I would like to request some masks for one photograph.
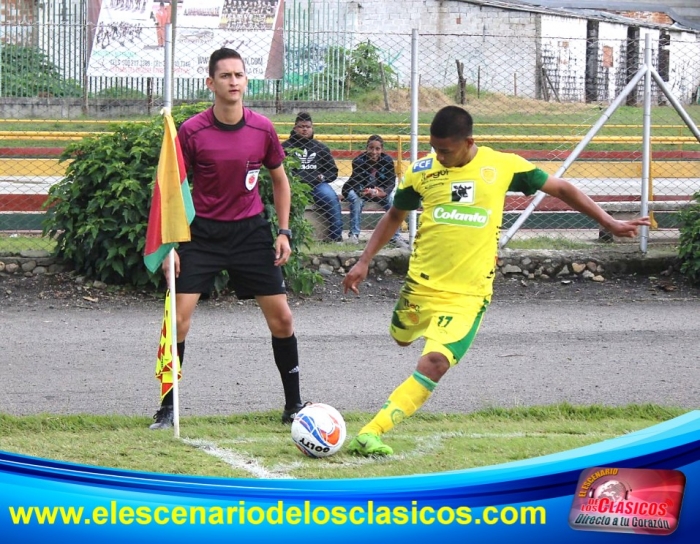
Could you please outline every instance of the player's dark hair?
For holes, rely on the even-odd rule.
[[[382,147],[383,149],[384,145],[384,141],[382,137],[378,135],[374,134],[370,136],[369,135],[366,146],[367,145],[374,141],[378,142]]]
[[[300,122],[308,122],[313,123],[311,115],[307,112],[299,112],[295,120],[295,124],[299,123]]]
[[[243,63],[243,67],[245,71],[245,62],[241,55],[236,51],[229,48],[223,47],[216,50],[210,55],[209,64],[208,68],[210,77],[214,78],[217,63],[221,60],[230,59],[239,59]]]
[[[440,138],[453,138],[462,139],[472,137],[473,131],[473,121],[472,117],[467,111],[460,107],[456,106],[446,106],[437,112],[430,126],[430,134],[435,137]]]

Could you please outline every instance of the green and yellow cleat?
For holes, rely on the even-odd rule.
[[[393,454],[393,449],[389,446],[383,443],[380,437],[376,435],[368,433],[364,433],[357,436],[351,441],[348,447],[349,453],[357,455],[368,456],[385,456]]]

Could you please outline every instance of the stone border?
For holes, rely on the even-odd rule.
[[[624,274],[628,273],[651,274],[678,268],[678,260],[676,251],[651,249],[644,255],[638,249],[624,246],[616,246],[609,248],[594,248],[583,250],[500,250],[497,262],[497,279],[513,276],[522,276],[529,279],[571,278],[580,277],[594,281],[604,281],[604,274]],[[71,268],[60,262],[46,250],[21,251],[19,255],[0,253],[0,274],[21,274],[28,276],[65,272]],[[327,277],[335,273],[344,274],[355,264],[361,254],[361,250],[342,251],[307,256],[304,260],[304,265]],[[383,249],[373,259],[369,272],[371,276],[403,274],[407,272],[410,253],[407,249]]]
[[[569,278],[580,277],[594,281],[604,281],[603,273],[616,274],[634,273],[647,274],[657,273],[678,267],[677,252],[668,250],[650,250],[644,255],[637,249],[628,248],[623,246],[608,249],[574,250],[515,250],[505,249],[500,251],[497,262],[497,280],[508,276],[522,276],[529,279]],[[355,264],[361,254],[361,250],[324,253],[306,258],[304,265],[317,271],[324,276],[329,276],[335,273],[344,274]],[[370,276],[398,274],[405,274],[408,268],[409,251],[404,249],[384,249],[377,254],[371,263],[369,272]]]
[[[48,273],[53,274],[63,272],[70,269],[70,267],[60,262],[48,252],[43,250],[27,250],[19,253],[19,255],[14,254],[0,253],[0,273],[9,274],[22,274],[29,277]]]

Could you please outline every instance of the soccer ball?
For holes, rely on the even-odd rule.
[[[292,423],[291,430],[292,439],[299,450],[309,457],[318,458],[331,456],[340,450],[346,437],[346,428],[344,420],[340,413],[334,408],[326,404],[314,403],[306,406],[297,413]]]

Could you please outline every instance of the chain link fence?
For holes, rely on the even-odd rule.
[[[643,195],[648,193],[653,222],[648,239],[668,242],[677,238],[677,213],[700,188],[700,146],[682,113],[697,127],[700,116],[700,36],[688,31],[585,22],[574,28],[557,27],[556,20],[542,23],[539,33],[472,34],[361,32],[348,26],[329,32],[318,28],[335,28],[337,19],[274,0],[207,0],[179,3],[173,14],[170,2],[104,0],[97,14],[86,1],[59,12],[52,2],[30,22],[2,22],[0,33],[0,238],[33,236],[40,232],[48,188],[62,177],[66,164],[57,161],[66,143],[109,130],[111,121],[137,122],[158,114],[163,104],[163,24],[175,23],[173,103],[211,101],[205,82],[209,54],[220,45],[238,49],[246,59],[250,79],[246,104],[274,119],[281,140],[289,139],[298,111],[312,112],[316,139],[329,147],[338,173],[324,176],[322,193],[308,212],[320,239],[338,239],[338,227],[345,244],[358,229],[360,241],[366,239],[387,207],[394,186],[413,158],[430,153],[428,127],[433,114],[448,103],[462,105],[474,115],[476,144],[518,153],[554,175],[567,163],[564,174],[612,214],[621,217],[639,214]],[[595,224],[556,200],[545,198],[512,237],[513,241],[535,236],[587,242],[610,240]],[[352,160],[364,153],[371,135],[382,136],[384,153],[393,161],[395,179],[379,181],[377,168],[363,166],[359,212],[343,187],[352,175]],[[671,96],[654,80],[650,86],[651,166],[643,187],[645,100],[644,77],[628,88],[644,65],[646,34],[651,34],[651,63]],[[508,194],[503,229],[508,229],[531,203],[532,198]],[[581,144],[602,118],[606,122],[581,151]],[[314,169],[314,158],[307,151],[301,168]],[[407,224],[400,238],[408,241]],[[418,81],[417,92],[412,93],[412,81]]]

